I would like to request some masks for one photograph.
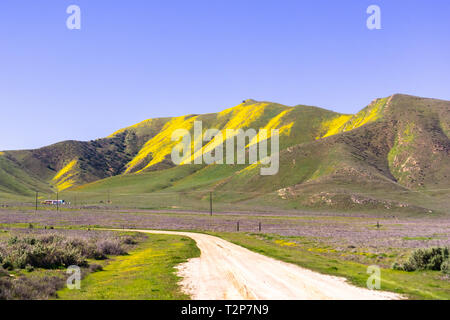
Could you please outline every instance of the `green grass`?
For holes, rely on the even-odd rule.
[[[58,292],[59,299],[69,300],[174,300],[189,299],[189,297],[180,291],[178,284],[179,278],[176,274],[175,266],[186,261],[191,258],[199,256],[200,252],[193,240],[185,237],[169,235],[148,235],[148,239],[128,255],[117,257],[104,267],[103,271],[90,274],[81,281],[81,290],[70,290],[66,288]]]
[[[330,257],[328,253],[334,253],[334,251],[325,248],[321,250],[310,251],[304,246],[293,246],[289,244],[292,242],[278,242],[277,244],[271,236],[266,237],[256,234],[232,233],[210,233],[224,239],[258,253],[283,261],[301,266],[321,273],[344,277],[348,279],[350,283],[362,287],[366,287],[366,282],[369,276],[367,273],[367,265],[351,261],[344,260],[334,256]],[[443,274],[437,271],[426,271],[406,272],[382,268],[381,275],[381,290],[389,291],[398,293],[412,299],[439,299],[446,300],[450,299],[450,283],[448,279],[443,279]]]
[[[50,188],[43,182],[24,171],[20,166],[15,163],[4,156],[0,155],[0,198],[6,197],[7,198],[11,197],[11,195],[17,195],[20,199],[20,196],[28,196],[33,195],[35,190],[42,191],[40,190],[48,191]]]
[[[392,263],[407,256],[407,252],[391,250],[378,253],[371,248],[339,248],[332,244],[323,242],[319,239],[304,237],[290,237],[271,234],[247,233],[220,233],[204,232],[217,236],[261,254],[325,274],[345,277],[353,284],[364,288],[368,277],[367,270],[367,265],[379,265],[382,269],[381,275],[382,281],[382,290],[396,292],[413,299],[450,299],[450,279],[437,271],[424,271],[408,272],[393,270],[389,268]],[[143,242],[133,251],[128,255],[114,258],[104,266],[104,271],[88,275],[82,282],[82,291],[72,291],[65,289],[59,292],[59,296],[64,299],[189,299],[186,295],[180,293],[177,283],[179,279],[174,272],[174,267],[192,257],[199,256],[199,251],[193,240],[181,236],[163,235],[148,235],[148,240]],[[25,224],[20,224],[15,227],[25,227]],[[7,235],[0,233],[0,237]]]
[[[405,237],[401,239],[406,240],[417,240],[422,241],[431,240],[434,238],[432,237]]]
[[[178,181],[194,173],[203,167],[202,165],[192,166],[180,166],[164,170],[150,172],[146,173],[122,175],[112,177],[88,184],[73,190],[73,192],[86,193],[104,193],[108,190],[113,193],[123,193],[127,194],[132,193],[138,194],[156,192],[168,188],[173,185]]]

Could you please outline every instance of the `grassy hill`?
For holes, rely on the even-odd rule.
[[[36,189],[46,192],[50,189],[88,195],[95,202],[106,193],[141,196],[159,194],[158,198],[146,197],[149,203],[163,203],[167,194],[179,193],[190,199],[189,206],[208,201],[209,192],[213,191],[217,200],[234,206],[245,205],[249,207],[266,206],[289,208],[318,208],[352,210],[370,209],[426,212],[448,210],[448,195],[450,168],[450,102],[403,95],[393,95],[373,102],[355,115],[345,115],[315,107],[299,105],[291,107],[273,103],[248,100],[232,108],[217,113],[169,118],[151,119],[118,131],[106,138],[88,142],[67,141],[37,150],[3,152],[0,156],[0,191],[15,194],[26,194]],[[193,121],[202,121],[204,130],[215,127],[224,133],[228,129],[280,129],[280,171],[275,176],[260,176],[259,165],[190,165],[174,166],[170,157],[172,149],[178,142],[170,141],[173,130],[183,128],[193,133]],[[214,147],[214,142],[206,143],[194,158]],[[134,199],[129,201],[147,207],[147,202]]]

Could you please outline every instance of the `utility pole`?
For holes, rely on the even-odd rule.
[[[212,203],[212,192],[210,192],[210,216],[214,215],[213,214]]]
[[[35,211],[37,214],[38,208],[38,192],[36,192],[35,201]]]

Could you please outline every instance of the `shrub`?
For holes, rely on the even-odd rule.
[[[91,264],[89,267],[89,271],[92,272],[96,272],[104,270],[102,269],[104,268],[100,265],[96,264]]]
[[[6,247],[0,246],[0,264],[6,269],[11,270],[15,268],[23,269],[28,265],[34,268],[38,268],[53,269],[75,265],[82,267],[88,265],[86,259],[90,258],[98,260],[106,259],[108,255],[122,255],[127,253],[122,244],[122,242],[135,243],[133,239],[111,238],[101,239],[93,238],[89,239],[73,237],[66,237],[56,234],[47,234],[33,237],[27,236],[23,238],[11,237]]]
[[[67,267],[71,265],[77,265],[82,267],[82,275],[92,272],[97,272],[103,269],[101,265],[95,264],[88,265],[86,259],[106,259],[108,255],[121,255],[126,254],[125,248],[129,248],[128,245],[137,244],[133,237],[125,236],[118,236],[104,233],[100,236],[93,232],[89,235],[78,232],[68,235],[55,231],[49,233],[34,229],[25,231],[26,235],[14,236],[4,241],[0,241],[0,299],[46,299],[56,296],[56,291],[63,287],[66,276],[62,273],[60,277],[42,277],[40,273],[31,272],[36,268],[53,269]],[[11,277],[7,271],[15,269],[24,269],[30,272],[18,277]]]
[[[13,264],[9,261],[5,261],[4,263],[3,261],[2,268],[4,268],[6,270],[13,270],[14,268]]]
[[[392,267],[393,269],[400,270],[408,271],[409,272],[417,270],[442,270],[442,267],[449,258],[449,248],[443,247],[433,247],[435,248],[419,249],[414,251],[406,262],[402,264],[395,263]]]
[[[102,240],[97,243],[97,247],[98,251],[105,255],[121,255],[126,254],[126,252],[122,247],[120,242],[116,240],[112,240],[106,239],[107,240]]]
[[[34,300],[47,299],[51,297],[56,297],[56,292],[63,287],[65,282],[63,278],[55,277],[39,277],[41,276],[33,277],[27,277],[23,276],[14,280],[8,277],[0,278],[0,300]]]
[[[403,266],[397,262],[396,262],[392,264],[391,268],[394,270],[403,270]]]
[[[15,237],[11,237],[8,241],[8,244],[11,245],[12,245],[18,242],[18,240],[17,236],[13,236]]]
[[[27,244],[31,245],[35,245],[36,243],[36,239],[34,238],[27,237],[22,240],[22,241]]]
[[[128,245],[133,245],[137,244],[137,242],[133,237],[129,236],[126,236],[122,238],[122,243]]]
[[[8,272],[1,267],[0,268],[0,278],[2,277],[9,276]]]
[[[450,274],[450,259],[448,259],[442,263],[441,267],[441,271],[446,274]]]
[[[31,267],[37,268],[54,269],[62,267],[66,267],[71,265],[86,266],[87,262],[83,256],[80,249],[67,242],[61,241],[61,239],[57,237],[45,236],[40,239],[28,238],[24,238],[20,241],[16,237],[9,241],[9,247],[6,255],[2,257],[3,262],[3,267],[10,270],[14,268],[24,269],[28,265]]]

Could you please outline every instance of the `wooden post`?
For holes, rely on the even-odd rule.
[[[262,228],[261,222],[259,222],[259,232],[261,232]]]
[[[237,223],[237,232],[239,232],[240,228],[239,224],[239,220]]]
[[[212,192],[210,192],[210,216],[214,215],[213,214],[212,203]]]
[[[57,211],[59,211],[59,196],[58,191],[56,194],[57,198],[56,203],[57,207]]]
[[[36,192],[35,203],[35,211],[37,214],[38,208],[38,192]]]

